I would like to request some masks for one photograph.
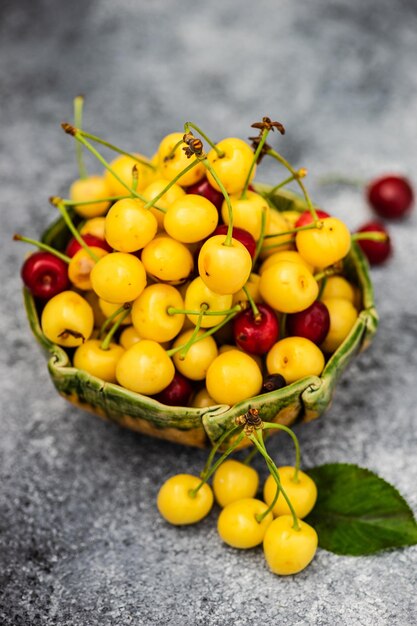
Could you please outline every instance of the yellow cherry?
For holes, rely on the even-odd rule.
[[[158,201],[156,204],[163,209],[167,209],[174,202],[185,195],[184,189],[179,184],[173,184]],[[144,189],[142,193],[143,197],[148,201],[152,200],[162,192],[166,188],[170,181],[167,179],[161,178],[157,178]],[[160,229],[163,229],[164,217],[164,213],[152,206],[150,210],[156,218]]]
[[[103,198],[106,198],[112,195],[106,179],[102,176],[95,175],[82,179],[78,179],[71,185],[70,192],[70,197],[72,201],[81,202]],[[95,202],[91,204],[76,205],[74,208],[78,214],[85,218],[92,218],[103,215],[111,204],[107,201],[103,202]]]
[[[218,351],[216,343],[212,336],[207,336],[191,345],[185,357],[181,356],[181,351],[176,352],[173,357],[174,364],[181,374],[192,380],[201,380],[205,379],[209,366],[218,355]],[[181,346],[185,346],[193,334],[194,330],[189,330],[179,334],[173,345],[173,349]],[[199,331],[197,337],[202,335],[204,331]]]
[[[189,285],[186,292],[184,304],[185,309],[191,311],[200,311],[202,305],[206,305],[208,311],[216,312],[217,311],[226,311],[231,308],[232,298],[232,294],[219,294],[212,291],[205,283],[201,277],[196,277]],[[203,315],[201,322],[201,328],[209,328],[215,326],[221,322],[226,318],[227,313],[220,315]],[[187,314],[188,319],[196,325],[199,318],[198,314]]]
[[[232,547],[242,549],[250,549],[262,543],[268,526],[273,522],[273,516],[271,512],[266,515],[260,523],[255,517],[264,514],[267,509],[267,505],[263,502],[254,498],[243,498],[232,502],[224,507],[219,516],[217,528],[220,536],[224,542]]]
[[[205,387],[198,391],[192,399],[191,406],[195,408],[204,408],[213,406],[217,405],[213,398],[209,395]]]
[[[87,372],[90,374],[107,382],[115,383],[116,379],[115,372],[118,361],[124,352],[124,349],[116,343],[110,343],[108,349],[103,350],[101,347],[101,341],[96,339],[90,339],[77,348],[74,354],[73,364],[76,368]]]
[[[121,333],[119,338],[119,342],[122,347],[126,350],[128,349],[136,343],[137,343],[142,339],[137,331],[133,325],[125,327]]]
[[[268,269],[273,265],[280,261],[290,261],[300,263],[311,273],[313,273],[314,269],[312,265],[306,262],[296,250],[283,250],[278,252],[275,252],[266,258],[263,262],[259,270],[259,274],[262,275],[264,271]]]
[[[288,232],[292,227],[288,223],[280,212],[272,210],[270,213],[270,219],[266,227],[265,234],[269,236],[264,241],[260,254],[261,259],[267,258],[279,251],[291,250],[294,246],[294,235],[291,234],[287,235],[281,235],[278,233]],[[275,245],[277,247],[270,247]]]
[[[348,300],[340,298],[323,299],[323,303],[327,307],[330,317],[330,326],[329,331],[320,347],[325,353],[333,353],[344,341],[352,329],[358,317],[358,312],[352,303]]]
[[[218,468],[214,474],[213,479],[213,489],[216,500],[221,507],[225,507],[232,502],[245,498],[253,498],[257,492],[259,484],[259,476],[256,470],[250,466],[233,459],[226,459]]]
[[[301,337],[287,337],[277,342],[269,351],[266,358],[266,365],[269,374],[280,374],[284,377],[287,384],[294,382],[302,378],[310,376],[319,376],[324,368],[325,360],[322,352],[313,342],[308,339]]]
[[[319,288],[317,282],[309,270],[302,263],[282,260],[272,265],[262,273],[259,284],[259,290],[265,302],[277,310],[284,313],[293,313],[302,311],[311,305],[317,299]]]
[[[225,154],[220,157],[214,148],[208,153],[207,158],[228,193],[233,194],[241,192],[243,189],[253,161],[254,154],[249,145],[239,138],[226,138],[216,144],[217,148]],[[210,172],[207,172],[207,177],[211,185],[219,191],[221,190]],[[250,181],[255,175],[256,165],[252,171]]]
[[[347,279],[342,276],[336,275],[327,277],[325,283],[321,296],[322,301],[332,298],[339,298],[349,300],[353,304],[355,304],[356,296],[355,288]]]
[[[270,211],[268,203],[263,196],[251,191],[247,191],[245,198],[241,198],[239,194],[235,194],[229,197],[232,206],[233,218],[233,226],[241,228],[251,233],[254,238],[258,240],[261,234],[262,226],[262,217],[264,214],[265,224],[267,230],[270,219]],[[227,224],[229,224],[229,212],[227,203],[224,200],[221,211],[223,220]]]
[[[302,257],[316,268],[322,269],[331,265],[344,258],[350,250],[351,242],[351,236],[349,230],[345,224],[337,218],[331,217],[320,220],[320,227],[302,231],[296,232],[296,247]]]
[[[251,273],[252,267],[252,258],[246,247],[239,241],[233,238],[230,245],[225,245],[225,235],[215,235],[207,240],[203,245],[200,251],[198,259],[198,269],[201,278],[210,290],[219,294],[233,294],[241,290],[246,283]]]
[[[214,204],[202,196],[195,194],[188,194],[183,197],[181,197],[170,205],[164,218],[164,227],[167,233],[175,239],[184,243],[193,243],[201,241],[210,235],[216,228],[218,221],[218,212]]]
[[[92,270],[96,264],[96,262],[84,248],[80,248],[71,259],[68,265],[68,277],[72,284],[78,289],[87,291],[92,289],[91,275]],[[99,258],[102,258],[108,254],[106,250],[94,246],[90,246],[90,250]]]
[[[108,302],[99,297],[98,301],[100,309],[104,315],[105,319],[106,319],[113,315],[120,308],[120,304]],[[121,325],[127,325],[132,324],[132,320],[131,315],[126,316],[121,323]],[[121,317],[123,317],[125,312],[123,311],[113,318],[113,322],[119,321]]]
[[[249,293],[252,298],[255,302],[259,303],[263,302],[259,289],[260,276],[255,273],[251,273],[248,280],[244,286]],[[233,294],[232,305],[247,303],[248,302],[248,298],[243,288],[237,292]]]
[[[172,151],[175,146],[183,137],[184,133],[171,133],[164,138],[161,142],[158,149],[158,168],[162,176],[170,181],[185,168],[192,163],[196,161],[195,157],[188,158],[183,149],[184,144],[179,145],[173,153]],[[190,186],[199,181],[205,174],[205,167],[199,162],[177,181],[182,187],[186,186]]]
[[[146,273],[142,262],[135,255],[119,252],[108,254],[100,259],[94,267],[91,273],[91,277],[92,287],[98,296],[109,302],[121,304],[135,300],[142,292],[146,285]]]
[[[173,314],[168,313],[169,308],[183,309],[184,305],[183,300],[178,290],[174,286],[158,283],[146,287],[139,297],[134,302],[132,308],[132,318],[133,324],[140,336],[145,339],[150,339],[160,342],[170,341],[179,333],[183,325],[185,315],[181,313]]]
[[[96,218],[87,219],[81,227],[80,232],[81,235],[90,234],[95,236],[100,239],[105,240],[105,217],[94,217]]]
[[[261,371],[252,357],[238,350],[230,350],[216,357],[208,368],[206,379],[206,384],[208,392],[215,400],[218,404],[225,404],[232,405],[259,394],[261,390],[263,381]]]
[[[302,519],[310,513],[316,503],[317,497],[317,487],[313,480],[305,473],[299,470],[297,476],[297,481],[294,480],[294,476],[295,468],[290,466],[278,467],[278,472],[281,484],[291,503],[298,518]],[[265,501],[268,505],[272,504],[276,494],[277,486],[276,482],[273,476],[269,475],[264,485],[263,495]],[[272,510],[274,517],[282,515],[291,515],[290,508],[281,492]]]
[[[268,527],[265,534],[263,544],[264,554],[269,567],[273,573],[280,575],[290,575],[295,574],[303,570],[313,559],[317,549],[318,541],[318,537],[316,532],[308,523],[298,520],[299,530],[293,529],[293,520],[292,516],[284,515],[275,519]]]
[[[155,176],[154,171],[151,167],[139,162],[130,156],[122,155],[114,159],[110,164],[111,168],[122,181],[130,188],[132,187],[132,170],[135,165],[138,173],[138,178],[137,191],[139,192],[147,187],[151,182]],[[105,178],[113,196],[128,195],[128,189],[117,180],[110,171],[106,170],[105,174]],[[148,158],[138,153],[134,155],[146,162],[150,162]]]
[[[162,235],[158,235],[142,250],[141,258],[147,273],[156,280],[174,285],[178,285],[187,281],[193,270],[194,266],[194,262],[193,257],[189,249],[182,243],[168,236]]]
[[[126,350],[118,362],[116,369],[116,377],[119,384],[129,390],[146,395],[154,395],[160,392],[168,386],[174,377],[175,373],[175,368],[171,360],[164,349],[156,342],[151,340],[143,339]]]
[[[111,247],[118,251],[125,252],[133,252],[141,249],[147,245],[154,237],[157,231],[158,225],[156,217],[148,210],[144,208],[144,203],[140,200],[130,198],[116,201],[109,211],[106,217],[105,228],[105,236],[106,240]]]
[[[157,499],[157,506],[161,515],[165,520],[174,525],[187,525],[197,523],[209,513],[212,507],[214,498],[210,486],[205,482],[193,496],[192,490],[200,485],[201,481],[198,477],[186,474],[178,474],[170,478],[164,483],[159,491]]]
[[[94,316],[92,308],[84,298],[74,291],[64,291],[51,298],[46,304],[42,312],[41,319],[41,325],[44,335],[52,342],[64,347],[75,347],[80,345],[90,337],[92,333],[94,324]]]

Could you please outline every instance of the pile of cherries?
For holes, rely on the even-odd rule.
[[[362,304],[359,289],[343,275],[343,262],[355,238],[373,264],[388,257],[391,246],[383,226],[373,221],[352,236],[343,222],[314,206],[304,185],[305,169],[296,170],[265,141],[272,131],[284,132],[282,125],[266,117],[251,126],[259,130],[251,145],[236,137],[214,143],[192,122],[184,124],[184,131],[164,136],[153,158],[127,152],[81,129],[82,99],[75,99],[75,125],[63,124],[64,130],[76,140],[80,178],[71,185],[70,199],[50,198],[68,228],[68,242],[64,252],[19,234],[14,238],[40,248],[25,259],[21,274],[25,285],[36,300],[41,316],[41,327],[46,339],[69,350],[73,365],[106,382],[115,383],[167,405],[205,407],[220,404],[230,405],[322,372],[327,358],[345,341],[355,323]],[[213,448],[200,478],[183,473],[170,478],[160,489],[157,505],[162,516],[172,524],[193,524],[209,513],[215,498],[222,509],[218,523],[219,536],[229,545],[243,550],[263,543],[266,560],[272,572],[283,575],[299,572],[313,559],[317,546],[317,532],[302,520],[313,507],[318,493],[312,480],[301,471],[298,441],[290,429],[280,424],[263,423],[256,410],[248,410]],[[377,212],[386,218],[400,217],[410,210],[414,197],[407,179],[391,176],[377,180],[368,187],[368,199]],[[266,451],[262,431],[284,429],[293,439],[296,449],[296,466],[277,468]],[[270,475],[264,486],[263,500],[256,499],[259,477],[250,466],[251,452],[244,463],[226,459],[246,438],[265,459]],[[274,210],[272,197],[279,189],[292,182],[299,186],[308,210]],[[286,169],[286,177],[269,191],[253,182],[261,159],[271,158]],[[86,149],[106,168],[103,175],[87,175],[83,158]],[[119,154],[109,163],[94,145],[99,144]],[[215,454],[223,446],[230,445],[216,462]],[[201,136],[210,147],[206,154]],[[207,483],[213,476],[213,490]]]
[[[356,236],[368,255],[390,243],[377,226],[352,236],[342,221],[313,206],[304,184],[305,169],[296,170],[265,142],[269,133],[284,127],[266,117],[252,126],[259,130],[251,145],[236,137],[214,143],[193,123],[185,123],[184,132],[172,133],[162,139],[154,158],[128,153],[81,129],[79,114],[77,126],[61,125],[76,141],[80,178],[72,184],[69,199],[50,198],[67,225],[69,241],[64,252],[22,236],[14,238],[39,246],[24,262],[22,272],[23,282],[40,304],[42,331],[51,342],[74,350],[73,365],[107,382],[117,383],[132,391],[153,397],[165,404],[200,407],[235,403],[321,372],[328,357],[340,346],[354,325],[361,305],[359,290],[343,276],[343,260]],[[375,208],[388,217],[408,212],[413,194],[404,179],[389,177],[369,186],[369,197]],[[308,211],[274,211],[271,198],[274,191],[293,181],[300,186]],[[254,179],[261,158],[272,158],[287,169],[286,177],[270,192],[258,191]],[[82,157],[86,149],[105,167],[104,175],[87,175]],[[109,163],[95,147],[96,143],[120,154]],[[210,145],[207,154],[197,132]]]

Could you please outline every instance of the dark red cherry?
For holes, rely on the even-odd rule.
[[[294,225],[296,228],[300,227],[305,226],[311,223],[313,220],[311,213],[308,210],[303,212],[297,220]],[[326,212],[322,210],[318,209],[316,209],[316,213],[318,218],[321,219],[326,218],[331,216]]]
[[[414,193],[410,181],[405,177],[398,175],[385,175],[370,182],[366,189],[366,193],[368,201],[371,206],[379,216],[389,219],[398,219],[403,217],[411,210],[414,200]]]
[[[88,246],[92,246],[102,248],[109,252],[113,250],[106,241],[91,234],[86,234],[82,236],[82,238]],[[71,238],[67,245],[65,252],[66,255],[72,258],[82,247],[80,243],[74,238]]]
[[[238,227],[233,227],[232,236],[246,247],[252,258],[254,258],[255,253],[256,249],[256,241],[250,232]],[[210,236],[226,234],[228,229],[228,225],[222,224],[218,226]]]
[[[47,300],[69,288],[68,269],[68,264],[64,261],[49,252],[39,251],[30,255],[25,261],[21,270],[21,276],[24,283],[32,295],[43,300]]]
[[[388,257],[392,254],[392,245],[387,231],[384,225],[376,220],[365,224],[356,231],[361,233],[366,232],[380,232],[386,235],[387,239],[384,241],[375,241],[363,239],[357,240],[357,243],[364,253],[371,265],[376,265],[384,263]]]
[[[189,380],[177,371],[176,371],[173,379],[169,385],[161,392],[155,396],[155,399],[164,404],[172,406],[187,406],[193,390],[192,384]]]
[[[256,319],[251,308],[246,309],[237,315],[233,321],[233,331],[235,342],[241,349],[251,354],[263,355],[269,351],[279,337],[279,322],[275,311],[269,306],[265,304],[256,304],[259,311],[259,319]]]
[[[289,336],[296,336],[306,338],[318,345],[322,343],[329,331],[330,325],[330,316],[327,308],[321,301],[315,301],[306,309],[300,312],[288,314],[286,320],[286,331]]]
[[[200,195],[204,197],[214,204],[220,212],[224,199],[224,197],[222,193],[212,187],[206,178],[203,179],[191,186],[187,187],[186,191],[187,193]]]
[[[264,377],[262,388],[262,392],[266,393],[280,389],[286,386],[286,382],[284,377],[280,374],[271,374]]]

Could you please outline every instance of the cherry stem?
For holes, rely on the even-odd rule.
[[[185,174],[193,168],[199,163],[197,159],[189,164],[174,177],[166,186],[163,190],[152,199],[147,202],[144,207],[145,209],[149,209],[154,206],[157,201]],[[159,208],[162,212],[167,213],[166,209]]]
[[[156,171],[156,167],[148,161],[129,152],[125,151],[110,143],[104,140],[99,137],[80,129],[79,125],[75,124],[76,127],[81,136],[96,142],[120,154],[127,156],[131,158],[137,162],[155,171]]]
[[[69,207],[79,206],[99,203],[104,202],[110,202],[112,203],[124,199],[128,199],[132,197],[131,195],[121,195],[119,196],[114,196],[102,198],[92,199],[94,200],[77,201],[66,199],[61,199],[62,204]]]
[[[131,304],[129,303],[125,303],[122,305],[111,314],[104,322],[101,327],[99,333],[99,335],[101,338],[106,331],[108,326],[115,320],[117,316],[123,314],[124,312],[125,311],[130,312],[131,308]],[[124,316],[123,321],[125,318]]]
[[[292,228],[286,231],[282,231],[277,233],[265,235],[265,239],[268,239],[282,236],[294,234],[294,233],[307,230],[318,229],[322,228],[322,223],[320,220],[316,223],[311,223],[307,225]]]
[[[336,267],[329,267],[331,268],[327,268],[313,276],[314,278],[317,282],[325,278],[341,273],[341,269]]]
[[[260,235],[256,244],[255,252],[252,264],[253,268],[254,267],[256,263],[262,248],[266,234],[265,236],[266,220],[266,213],[265,209],[262,210],[261,221],[261,228]]]
[[[282,486],[277,468],[271,457],[269,455],[265,447],[261,431],[259,430],[253,434],[249,435],[249,439],[255,444],[264,458],[269,470],[273,477],[277,485],[277,487],[282,493],[287,503],[293,518],[293,526],[294,530],[300,530],[296,514],[292,504],[286,492]],[[264,517],[269,512],[268,510],[261,516],[259,516],[258,521]]]
[[[294,444],[296,457],[295,464],[295,469],[293,479],[294,482],[298,482],[298,475],[300,468],[301,457],[300,448],[299,442],[297,437],[293,431],[285,425],[276,423],[264,422],[264,429],[271,429],[280,430],[286,432],[292,439]]]
[[[210,309],[196,310],[178,309],[174,307],[168,307],[166,311],[167,311],[168,315],[182,314],[189,315],[195,315],[199,316],[200,315],[207,316],[228,315],[236,311],[237,312],[241,310],[241,306],[239,304],[234,307],[226,310],[216,311],[208,310]],[[204,302],[201,306],[209,307]]]
[[[257,447],[253,445],[251,452],[246,456],[242,462],[246,465],[251,465],[251,463],[253,459],[259,452]],[[267,431],[264,436],[264,440],[268,439],[269,434]]]
[[[184,125],[184,129],[185,133],[188,133],[190,128],[192,128],[198,132],[217,154],[219,158],[223,158],[225,155],[224,151],[223,151],[217,147],[215,143],[209,139],[209,138],[198,126],[191,122],[186,122]]]
[[[221,464],[236,448],[240,443],[246,434],[242,431],[237,438],[222,455],[211,468],[204,477],[198,485],[193,489],[189,491],[190,497],[195,498],[198,492],[201,488],[208,480],[214,473]]]
[[[219,187],[225,199],[227,205],[228,211],[228,221],[229,219],[227,234],[223,245],[230,246],[232,245],[233,225],[233,210],[231,204],[229,195],[222,182],[216,172],[207,158],[203,158],[202,163],[211,174],[213,178]]]
[[[80,95],[75,98],[73,102],[74,110],[74,125],[79,128],[82,128],[84,96]],[[75,147],[76,149],[76,156],[80,177],[82,179],[86,179],[88,175],[86,167],[84,162],[83,155],[83,150],[81,145],[78,142]]]
[[[248,289],[245,284],[243,288],[243,290],[248,300],[252,310],[255,322],[260,322],[262,318],[261,314],[255,302]]]
[[[279,189],[285,186],[291,182],[300,178],[304,178],[307,174],[307,170],[304,168],[300,168],[296,173],[290,176],[269,190],[266,195],[269,198],[273,196]]]
[[[80,245],[87,253],[92,259],[93,261],[98,262],[99,258],[91,249],[86,243],[83,238],[75,227],[71,219],[65,206],[62,202],[60,198],[56,197],[52,197],[50,200],[53,205],[57,208],[63,218],[65,223],[73,236],[77,241]]]
[[[289,170],[294,177],[303,193],[307,206],[312,216],[315,223],[318,222],[318,217],[309,195],[301,179],[297,176],[297,172],[287,160],[273,149],[269,149],[267,152],[268,155],[274,158],[278,161],[285,167]]]
[[[65,124],[61,125],[67,133],[72,135],[75,139],[84,145],[97,159],[118,181],[122,186],[126,188],[130,195],[141,200],[145,203],[147,202],[147,199],[134,190],[126,183],[121,179],[119,175],[115,172],[111,166],[93,146],[87,141],[83,135],[83,132],[75,128],[69,127]],[[164,212],[166,211],[158,207],[154,207]]]
[[[207,337],[212,335],[225,325],[232,319],[236,316],[236,314],[243,308],[240,306],[235,308],[237,309],[231,313],[221,322],[215,326],[211,327],[211,328],[195,338],[194,343],[202,340]],[[182,349],[186,345],[184,344],[171,349],[166,351],[167,355],[171,357]]]
[[[205,465],[203,470],[200,475],[203,480],[210,469],[212,465],[215,455],[224,442],[226,440],[230,438],[235,431],[241,428],[241,425],[235,425],[230,429],[225,431],[217,441],[215,445],[212,448],[208,457]]]
[[[29,244],[34,245],[40,249],[50,253],[64,261],[65,263],[70,264],[71,258],[48,245],[42,242],[23,236],[19,234],[15,234],[13,237],[13,241],[21,241]]]
[[[196,338],[200,330],[202,321],[203,320],[203,316],[207,309],[208,305],[204,303],[201,306],[201,308],[196,325],[189,339],[181,351],[178,352],[180,360],[184,360],[188,352],[192,346],[195,342],[195,338]]]
[[[377,231],[369,231],[363,232],[355,233],[351,235],[352,240],[356,241],[361,240],[366,240],[378,242],[386,242],[389,238],[387,234]]]
[[[112,339],[115,333],[130,313],[130,309],[126,309],[112,327],[102,342],[100,348],[105,351],[109,350],[109,346]]]
[[[246,199],[247,191],[253,170],[257,162],[267,138],[269,133],[269,129],[262,129],[262,136],[257,147],[249,170],[241,193],[240,198],[242,200]]]

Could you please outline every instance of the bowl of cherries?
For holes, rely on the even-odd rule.
[[[82,129],[82,98],[76,98],[74,124],[61,125],[75,143],[80,176],[71,186],[68,199],[54,196],[50,200],[58,217],[37,242],[21,234],[14,237],[37,248],[23,262],[24,301],[31,329],[47,355],[49,373],[58,392],[69,401],[118,424],[149,435],[199,447],[216,444],[241,415],[258,410],[266,422],[288,425],[317,418],[329,406],[336,383],[351,359],[370,343],[378,324],[367,260],[359,245],[359,241],[383,242],[385,235],[375,229],[352,235],[342,220],[314,206],[305,185],[306,169],[296,169],[265,141],[285,131],[282,125],[266,117],[252,125],[258,134],[247,141],[231,136],[215,143],[196,125],[188,121],[182,130],[163,137],[153,158],[125,151]],[[272,186],[256,182],[262,159],[273,160],[281,172]],[[88,175],[83,160],[87,151],[95,157],[105,173]]]

